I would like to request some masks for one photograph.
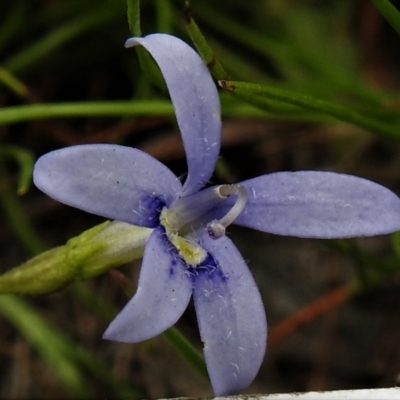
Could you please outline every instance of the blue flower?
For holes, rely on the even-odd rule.
[[[267,334],[266,318],[260,294],[244,260],[231,240],[224,235],[226,227],[232,223],[275,234],[313,238],[340,238],[383,234],[400,230],[400,199],[389,190],[372,182],[357,177],[326,172],[281,172],[262,176],[233,185],[222,185],[202,189],[211,177],[219,154],[221,138],[220,103],[214,82],[199,56],[185,42],[165,34],[156,34],[141,38],[127,40],[127,47],[141,45],[149,51],[159,66],[168,87],[185,148],[189,172],[184,184],[165,166],[149,155],[139,150],[118,145],[102,144],[73,146],[46,154],[37,161],[34,172],[34,181],[38,188],[59,201],[97,215],[142,227],[138,243],[145,243],[142,267],[137,292],[106,330],[104,338],[124,342],[138,342],[154,337],[176,323],[193,297],[208,370],[215,394],[222,395],[237,393],[249,385],[257,373],[264,357]]]

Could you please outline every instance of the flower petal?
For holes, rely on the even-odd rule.
[[[220,104],[217,89],[207,68],[197,53],[183,41],[175,37],[165,34],[154,34],[141,38],[131,38],[126,43],[126,47],[141,45],[146,48],[155,60],[160,68],[166,82],[175,110],[177,120],[181,133],[186,153],[188,165],[188,177],[184,185],[184,195],[190,194],[195,192],[207,183],[213,172],[220,149],[221,135]]]
[[[44,155],[35,163],[34,176],[34,182],[37,187],[54,199],[69,205],[97,215],[141,226],[152,228],[158,224],[158,214],[163,205],[169,205],[181,190],[181,185],[177,177],[166,167],[154,158],[139,150],[118,145],[100,144],[74,146],[54,151]]]
[[[224,236],[216,240],[211,239],[204,228],[198,242],[210,255],[207,260],[195,268],[194,299],[201,337],[204,344],[204,352],[208,370],[214,391],[217,396],[237,393],[247,387],[254,379],[259,369],[265,354],[267,331],[266,319],[261,297],[253,278],[245,262],[237,249],[229,239]]]
[[[244,210],[235,221],[236,224],[275,234],[313,238],[339,238],[369,236],[391,233],[400,229],[400,200],[396,195],[386,188],[368,180],[349,175],[326,172],[301,171],[303,172],[283,172],[266,175],[243,182],[248,192],[249,198]],[[223,214],[229,207],[228,202],[217,211]]]
[[[159,227],[153,231],[146,246],[136,294],[110,324],[103,336],[106,339],[124,342],[138,342],[149,339],[161,333],[175,323],[186,309],[192,293],[192,283],[190,273],[177,255],[167,238],[163,229]]]

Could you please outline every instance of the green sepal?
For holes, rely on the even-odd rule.
[[[96,234],[110,224],[110,220],[105,222],[90,229],[75,237],[68,240],[65,246],[65,253],[62,267],[73,273],[74,279],[79,279],[83,274],[83,272],[86,268],[86,264],[90,259],[90,258],[103,251],[104,252],[108,244],[93,240]]]
[[[109,222],[101,229],[91,232],[95,234],[78,244],[78,250],[87,245],[92,246],[91,252],[79,263],[81,266],[77,272],[76,279],[88,279],[99,275],[113,268],[118,267],[128,262],[142,257],[144,246],[153,229],[140,227],[117,221]],[[102,248],[97,247],[101,244]],[[86,231],[84,234],[90,232]]]
[[[65,246],[60,246],[47,251],[31,259],[23,264],[8,271],[0,275],[0,294],[40,294],[52,292],[66,286],[73,281],[74,272],[67,268],[63,268],[65,257]]]

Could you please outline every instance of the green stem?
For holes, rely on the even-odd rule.
[[[149,100],[127,101],[119,101],[89,102],[55,103],[51,104],[47,103],[9,107],[0,109],[0,125],[21,122],[29,120],[58,118],[75,117],[119,117],[128,116],[147,115],[170,116],[174,115],[174,111],[171,103],[165,100]]]
[[[20,195],[24,194],[28,189],[30,185],[31,181],[32,172],[34,163],[34,158],[31,152],[25,149],[15,146],[9,145],[4,146],[0,146],[0,156],[7,158],[13,159],[18,163],[19,167],[19,173],[20,175],[18,183],[18,189],[17,193]]]
[[[46,361],[54,370],[67,389],[70,395],[77,398],[84,398],[93,394],[91,390],[79,368],[71,358],[67,357],[62,349],[63,343],[66,339],[58,335],[56,331],[42,319],[38,313],[22,300],[13,296],[0,296],[0,312],[9,319],[27,339],[40,353]],[[71,343],[71,347],[74,348]]]
[[[174,110],[170,101],[164,100],[126,100],[124,101],[55,103],[46,103],[8,107],[0,109],[0,125],[12,124],[31,120],[63,118],[88,117],[123,117],[143,115],[148,116],[174,116]],[[266,113],[252,106],[237,102],[227,101],[222,95],[222,107],[224,116],[240,118],[239,117],[273,118],[278,119],[282,118],[294,120],[321,121],[326,121],[327,117],[311,113],[303,113],[300,115],[282,115],[282,113]]]
[[[307,95],[287,90],[280,89],[269,86],[244,82],[224,81],[220,81],[220,86],[227,90],[235,92],[242,95],[258,97],[265,97],[268,99],[273,99],[285,102],[285,103],[304,107],[313,110],[319,111],[323,113],[334,117],[340,120],[351,123],[373,132],[379,133],[384,136],[394,139],[399,140],[399,126],[389,126],[376,120],[366,117],[362,114],[348,107],[344,107],[329,101],[320,99]]]
[[[118,5],[118,2],[114,2],[111,8],[108,2],[100,5],[72,21],[68,22],[59,28],[47,34],[41,39],[21,51],[11,58],[3,62],[3,67],[8,70],[14,72],[20,72],[31,66],[35,63],[40,61],[42,62],[44,57],[50,55],[52,51],[85,32],[104,23],[108,23],[113,19],[119,16],[121,10]]]
[[[167,92],[164,80],[162,77],[158,67],[148,52],[141,46],[136,46],[136,50],[141,68],[145,76],[157,87],[163,91]],[[140,0],[127,0],[127,14],[130,31],[132,35],[138,37],[142,36],[141,28],[140,23]]]
[[[400,13],[396,7],[388,0],[371,0],[372,2],[379,11],[396,31],[399,35],[400,33]]]
[[[20,201],[20,200],[16,194],[12,192],[10,188],[7,188],[0,193],[0,199],[4,212],[17,235],[26,248],[33,254],[37,254],[45,250],[41,240],[37,236],[35,231],[32,229],[31,225],[26,223],[27,219],[24,214]],[[0,162],[0,179],[5,179],[5,167],[3,162]]]
[[[169,343],[181,356],[185,360],[202,376],[208,379],[208,374],[204,360],[204,359],[200,352],[196,350],[179,330],[175,327],[171,327],[166,331],[162,335],[163,339]]]
[[[60,332],[55,329],[42,318],[37,312],[21,299],[10,295],[6,296],[0,296],[0,310],[19,330],[36,349],[41,353],[43,357],[54,370],[64,384],[68,389],[73,398],[92,398],[90,386],[88,384],[82,369],[88,371],[105,385],[112,389],[115,394],[118,398],[141,398],[144,396],[133,388],[126,382],[115,378],[110,372],[108,367],[90,354],[87,350],[82,347],[78,346]]]
[[[17,79],[14,75],[5,69],[0,67],[0,82],[10,89],[13,92],[17,95],[24,99],[29,97],[29,90],[25,84],[21,81]]]
[[[338,65],[333,65],[321,55],[316,61],[316,55],[305,48],[297,46],[293,43],[284,42],[267,36],[262,32],[258,32],[240,22],[236,21],[229,17],[229,14],[222,12],[210,7],[210,4],[206,2],[196,2],[196,13],[210,26],[230,38],[230,41],[235,41],[251,49],[268,58],[272,57],[277,60],[283,65],[295,62],[300,62],[309,67],[310,71],[315,71],[315,76],[324,78],[324,84],[334,87],[340,87],[364,100],[373,104],[380,103],[383,97],[387,95],[378,89],[367,85],[358,77]]]
[[[13,2],[11,8],[6,16],[3,15],[2,20],[0,27],[0,53],[4,54],[3,50],[13,38],[21,32],[21,27],[25,23],[24,19],[26,15],[28,7],[28,2],[24,1],[19,1],[17,2]]]
[[[155,4],[157,13],[157,31],[159,32],[166,33],[170,33],[172,30],[172,9],[171,5],[170,0],[156,0]]]
[[[130,33],[134,36],[141,36],[142,34],[140,24],[140,0],[127,0],[127,16]]]
[[[228,80],[229,76],[220,63],[216,57],[214,52],[207,42],[205,38],[191,14],[188,0],[185,4],[185,21],[186,29],[197,50],[206,64],[210,70],[213,76],[217,80]]]

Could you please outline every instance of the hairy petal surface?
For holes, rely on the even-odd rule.
[[[265,353],[267,334],[267,327],[265,313],[260,294],[252,276],[245,262],[236,247],[228,238],[224,236],[216,240],[211,239],[204,228],[198,239],[199,244],[209,253],[209,258],[194,270],[194,301],[201,337],[204,344],[204,352],[208,370],[215,395],[226,395],[238,393],[249,385],[255,377],[260,367]]]
[[[190,275],[186,267],[178,256],[168,240],[162,227],[158,227],[153,231],[146,245],[139,279],[137,292],[112,322],[107,329],[103,336],[106,339],[123,342],[130,342],[134,343],[149,339],[156,336],[175,324],[187,307],[192,291],[192,283]]]
[[[164,165],[149,155],[136,149],[117,145],[103,144],[73,146],[54,151],[44,155],[36,162],[33,176],[35,185],[49,196],[61,202],[94,214],[140,226],[151,228],[157,226],[159,222],[158,217],[162,207],[171,203],[182,188],[178,178]]]
[[[249,197],[245,208],[234,223],[267,232],[282,235],[315,238],[339,238],[369,236],[391,233],[400,229],[400,199],[388,189],[373,182],[355,176],[326,172],[301,171],[303,172],[281,172],[262,176],[240,183],[247,188]],[[229,206],[228,201],[217,213],[223,213]]]
[[[196,52],[182,40],[166,34],[154,34],[141,38],[131,38],[126,43],[126,47],[141,45],[146,48],[158,64],[166,82],[175,110],[177,120],[181,133],[186,153],[188,168],[188,177],[185,183],[183,194],[187,195],[195,192],[207,183],[213,172],[220,149],[221,135],[220,103],[216,87],[206,66]]]

